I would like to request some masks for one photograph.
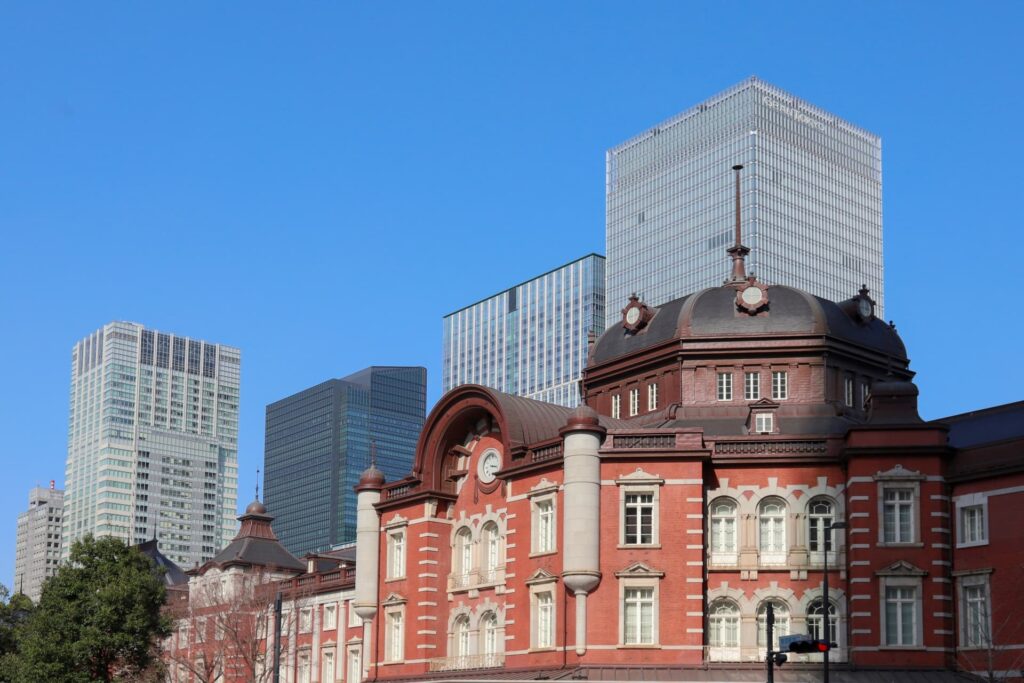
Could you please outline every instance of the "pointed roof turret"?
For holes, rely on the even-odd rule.
[[[304,571],[306,566],[280,543],[270,524],[274,518],[268,514],[266,506],[256,498],[247,507],[244,514],[237,519],[242,523],[233,541],[199,570],[200,574],[210,565],[222,567],[233,565],[242,565],[257,566],[280,570]]]

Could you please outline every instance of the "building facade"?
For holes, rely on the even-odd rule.
[[[13,590],[24,594],[38,603],[44,581],[55,573],[60,559],[63,507],[63,491],[55,489],[55,483],[51,481],[50,488],[36,487],[29,491],[29,508],[18,515],[17,526],[15,568]]]
[[[1024,559],[1024,538],[1009,525],[1000,532],[996,515],[1008,515],[1024,494],[1024,403],[933,422],[921,421],[907,352],[894,327],[882,321],[867,289],[837,304],[785,286],[771,286],[745,274],[742,251],[733,249],[733,279],[655,308],[636,299],[591,348],[582,386],[586,403],[575,411],[474,385],[457,387],[442,398],[425,423],[411,475],[387,485],[376,471],[360,481],[355,607],[372,628],[361,644],[369,654],[363,677],[374,680],[525,680],[569,678],[596,680],[756,680],[764,675],[767,606],[775,611],[775,637],[800,633],[823,639],[826,619],[835,648],[830,661],[843,680],[898,680],[910,670],[937,682],[959,680],[957,669],[1018,677],[1024,639],[1016,594]],[[794,655],[776,680],[802,680],[822,666],[821,655]]]
[[[580,401],[578,385],[585,363],[589,335],[604,330],[605,300],[605,258],[596,254],[590,254],[445,316],[443,338],[443,391],[468,383],[480,384],[510,393],[574,408]]]
[[[210,559],[234,536],[237,501],[237,453],[240,365],[240,353],[237,348],[156,331],[135,323],[114,321],[77,343],[72,352],[70,407],[62,556],[66,559],[72,542],[86,534],[116,537],[134,545],[157,537],[166,556],[181,566],[192,566]]]
[[[764,283],[792,285],[832,301],[839,301],[865,284],[872,292],[880,318],[884,313],[882,230],[881,143],[878,137],[753,77],[607,151],[606,204],[607,299],[615,309],[624,306],[633,291],[653,306],[722,282],[729,273],[719,254],[732,240],[730,229],[733,207],[732,178],[721,171],[739,163],[746,167],[742,183],[743,234],[753,251],[748,265]],[[615,326],[618,317],[609,315],[605,324]]]
[[[371,459],[371,441],[374,445],[376,461],[389,476],[403,476],[412,464],[416,440],[422,427],[426,409],[426,369],[421,367],[373,366],[341,379],[333,379],[266,406],[265,461],[264,466],[265,500],[277,516],[276,530],[286,548],[299,556],[355,540],[356,526],[355,498],[351,491]]]

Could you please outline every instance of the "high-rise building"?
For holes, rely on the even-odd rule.
[[[236,532],[238,411],[239,407],[240,351],[236,348],[156,331],[135,323],[114,321],[75,344],[72,354],[69,434],[62,555],[66,558],[71,542],[84,535],[113,536],[133,545],[157,537],[166,557],[187,568],[210,559],[231,540]]]
[[[44,581],[55,573],[60,560],[61,548],[61,520],[63,513],[63,491],[55,488],[55,484],[52,480],[49,488],[35,487],[29,491],[29,508],[18,515],[17,524],[15,571],[13,590],[24,594],[38,603]]]
[[[356,540],[356,500],[353,488],[370,462],[372,442],[377,465],[390,480],[405,475],[409,469],[426,413],[426,369],[422,367],[373,366],[341,379],[332,379],[266,406],[264,501],[276,517],[275,531],[289,551],[299,556]]]
[[[443,323],[443,391],[468,383],[480,384],[505,392],[570,407],[580,404],[579,381],[587,358],[589,333],[603,333],[605,316],[605,257],[592,253],[445,316]]]
[[[832,301],[846,300],[867,284],[880,316],[884,315],[880,138],[761,80],[751,78],[607,151],[606,197],[607,301],[617,311],[634,291],[652,307],[722,282],[728,275],[728,261],[721,256],[733,241],[734,211],[732,166],[742,163],[742,242],[752,249],[746,265],[765,284],[790,284]],[[619,322],[619,316],[609,316],[608,325]]]

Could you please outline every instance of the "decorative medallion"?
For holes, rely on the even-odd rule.
[[[752,315],[754,315],[766,307],[769,303],[769,299],[767,289],[767,285],[757,281],[753,276],[748,277],[745,285],[737,289],[736,302],[738,309]]]

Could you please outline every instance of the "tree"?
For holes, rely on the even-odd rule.
[[[59,683],[76,683],[90,681],[134,681],[151,677],[151,667],[158,662],[157,641],[169,633],[168,621],[161,612],[167,591],[150,559],[117,539],[86,536],[71,547],[69,562],[44,584],[39,604],[18,633],[18,654],[8,658],[7,676],[15,683],[26,683],[44,680]]]
[[[18,630],[31,614],[33,607],[32,600],[20,592],[11,596],[5,586],[0,585],[0,659],[16,652],[16,637]]]

